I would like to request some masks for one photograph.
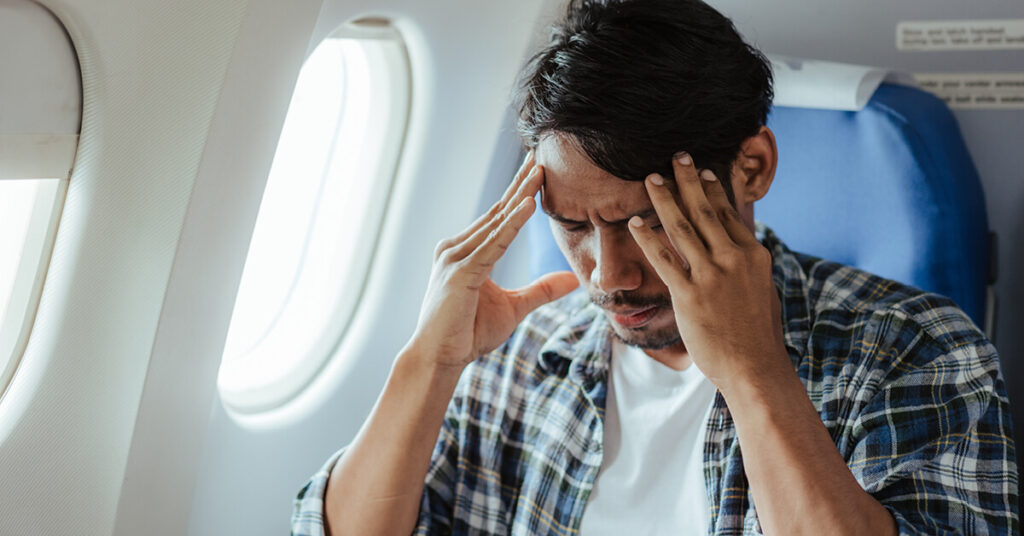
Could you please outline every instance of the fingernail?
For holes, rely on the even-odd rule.
[[[648,179],[651,183],[655,185],[660,186],[664,185],[664,179],[658,174],[653,174],[648,177]]]
[[[714,173],[708,169],[704,169],[700,174],[701,178],[707,181],[712,182],[716,180]]]
[[[629,225],[633,227],[639,228],[643,226],[643,219],[638,216],[633,216],[629,221]]]
[[[521,166],[525,166],[530,160],[533,154],[533,150],[528,150],[530,151],[527,151],[522,163]]]
[[[677,155],[677,160],[681,165],[688,166],[692,164],[692,158],[688,153],[684,152]]]

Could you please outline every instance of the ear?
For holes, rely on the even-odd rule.
[[[769,190],[773,180],[777,164],[778,153],[774,135],[768,127],[762,126],[758,133],[743,142],[733,168],[734,183],[733,187],[736,197],[742,199],[744,205],[748,205],[763,198]]]

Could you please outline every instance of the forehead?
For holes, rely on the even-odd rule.
[[[545,177],[541,202],[545,210],[574,219],[581,219],[595,215],[610,221],[622,218],[624,214],[630,214],[649,206],[650,202],[642,182],[622,180],[596,166],[569,137],[552,135],[541,139],[535,151],[536,163],[544,167]]]

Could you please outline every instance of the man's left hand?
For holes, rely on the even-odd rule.
[[[779,301],[771,275],[772,259],[770,252],[760,244],[728,199],[722,185],[710,170],[697,171],[689,154],[674,159],[675,187],[657,173],[646,178],[645,185],[664,230],[664,236],[656,232],[637,217],[629,222],[630,231],[659,276],[669,288],[676,321],[682,340],[693,362],[719,389],[726,390],[727,384],[762,378],[767,369],[783,370],[790,367],[783,339]]]

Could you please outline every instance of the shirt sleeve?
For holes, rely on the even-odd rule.
[[[917,313],[901,311],[885,316],[873,358],[881,365],[867,382],[881,386],[869,397],[854,424],[854,450],[847,463],[863,487],[892,513],[902,535],[975,534],[1018,534],[1018,480],[1008,401],[995,348],[958,308],[933,304]]]
[[[418,536],[450,534],[454,491],[454,485],[459,453],[458,431],[461,427],[462,398],[458,390],[449,405],[432,455],[425,481],[418,519],[413,534]],[[325,536],[324,499],[329,475],[337,461],[345,451],[346,447],[334,453],[300,490],[294,502],[291,520],[291,536]]]
[[[291,523],[291,536],[324,536],[325,532],[324,513],[324,499],[329,475],[335,464],[346,449],[342,448],[331,456],[328,460],[310,479],[300,490],[294,502]]]

